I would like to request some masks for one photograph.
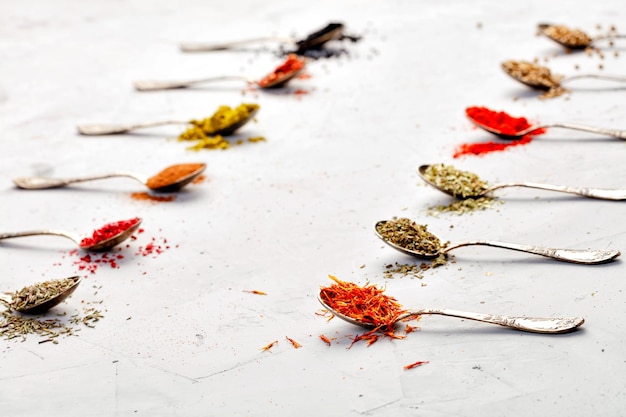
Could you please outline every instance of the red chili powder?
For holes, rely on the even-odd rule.
[[[525,145],[529,144],[532,140],[532,136],[526,135],[521,138],[522,139],[503,142],[468,143],[465,143],[458,146],[455,150],[453,155],[454,159],[464,155],[474,154],[472,155],[480,155],[496,151],[502,151],[509,147]]]
[[[265,87],[274,82],[278,79],[292,72],[300,70],[304,67],[305,61],[301,58],[294,54],[289,54],[285,62],[275,68],[273,72],[269,74],[258,82],[259,87]]]
[[[98,229],[94,230],[91,237],[87,237],[82,239],[79,245],[81,247],[86,247],[91,246],[113,237],[123,232],[136,225],[140,220],[139,218],[134,218],[132,219],[109,223]]]
[[[484,107],[470,107],[466,108],[466,116],[480,124],[499,131],[504,134],[515,134],[532,127],[526,118],[522,117],[517,118],[509,115],[507,113],[503,112],[494,111]],[[539,134],[540,130],[537,132],[532,134]]]

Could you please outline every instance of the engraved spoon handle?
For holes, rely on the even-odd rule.
[[[143,80],[135,81],[134,84],[135,89],[139,91],[152,91],[170,89],[186,88],[187,87],[199,84],[221,81],[234,80],[242,80],[249,83],[254,83],[254,80],[248,78],[243,76],[219,76],[217,77],[205,78],[190,80],[169,81],[151,80]]]
[[[568,123],[555,123],[553,124],[548,124],[536,126],[530,128],[523,131],[517,133],[516,136],[523,136],[539,129],[550,128],[562,128],[599,134],[606,135],[621,139],[626,139],[626,130],[608,129],[576,124]]]
[[[282,37],[260,37],[243,40],[220,43],[184,43],[179,46],[182,52],[202,52],[226,50],[243,45],[254,43],[272,41],[282,43],[295,44],[295,39]]]
[[[497,189],[508,187],[523,187],[546,190],[573,194],[591,198],[610,200],[626,200],[626,189],[610,189],[579,187],[564,186],[548,184],[523,182],[512,182],[510,183],[503,183],[494,185],[485,190],[484,194],[491,192]]]
[[[144,184],[148,181],[148,177],[136,173],[120,171],[118,172],[108,174],[70,178],[58,178],[36,177],[19,177],[12,180],[17,187],[24,189],[43,189],[60,188],[68,185],[74,183],[118,177],[130,177]]]
[[[80,244],[81,238],[77,235],[69,232],[57,230],[47,229],[46,230],[26,231],[22,232],[4,233],[0,233],[0,240],[20,237],[24,237],[40,235],[52,235],[64,237],[69,239],[73,241],[77,244]]]
[[[584,324],[584,318],[579,317],[565,318],[512,316],[488,314],[468,312],[446,309],[420,309],[409,311],[400,316],[398,320],[425,314],[432,314],[448,316],[495,324],[517,330],[539,333],[554,334],[569,332]]]
[[[514,250],[543,256],[562,261],[583,264],[596,264],[609,262],[621,254],[619,250],[585,250],[565,249],[549,248],[538,246],[517,244],[513,243],[508,243],[496,241],[470,241],[454,244],[447,247],[443,250],[444,253],[463,246],[478,245],[488,246]]]
[[[168,120],[166,121],[161,121],[141,123],[131,124],[86,124],[77,126],[77,129],[80,134],[87,135],[105,135],[126,133],[133,130],[172,124],[189,124],[189,121]]]

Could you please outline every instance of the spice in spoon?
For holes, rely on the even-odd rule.
[[[93,231],[92,236],[83,238],[78,246],[82,247],[90,247],[113,237],[131,228],[141,221],[138,217],[133,219],[125,220],[109,223]]]
[[[280,83],[275,84],[280,80],[287,76],[303,69],[305,64],[305,60],[299,57],[295,54],[288,54],[286,61],[274,69],[274,71],[269,74],[259,81],[258,80],[258,85],[262,88],[270,88],[276,86],[280,86]]]
[[[379,223],[376,227],[383,239],[408,250],[429,254],[436,254],[446,247],[448,243],[442,243],[438,237],[428,231],[426,225],[421,225],[407,218],[396,218],[388,221]]]
[[[27,310],[37,306],[59,295],[71,287],[76,283],[76,279],[69,277],[71,278],[66,278],[46,281],[38,283],[25,287],[20,290],[13,293],[9,293],[12,301],[6,305],[12,310],[19,311]]]
[[[502,68],[507,74],[523,83],[532,86],[537,89],[546,90],[539,98],[551,98],[560,96],[568,91],[561,86],[560,82],[563,77],[559,75],[552,74],[549,68],[524,61],[516,61],[510,60],[502,63]]]
[[[514,117],[502,111],[496,111],[480,106],[474,106],[466,108],[466,113],[467,117],[479,124],[504,134],[513,135],[523,131],[532,127],[532,126],[526,118],[522,117]],[[532,131],[532,135],[536,135],[544,133],[543,130]]]
[[[160,189],[171,185],[185,178],[203,168],[204,164],[200,163],[188,163],[184,164],[177,164],[166,168],[157,174],[149,178],[146,183],[147,187],[151,189]]]
[[[584,48],[590,45],[592,41],[592,38],[584,32],[578,29],[572,29],[563,25],[550,25],[543,28],[543,33],[550,38],[560,43],[577,49]]]
[[[454,196],[462,199],[480,197],[488,187],[488,184],[477,175],[473,173],[456,169],[454,166],[442,164],[432,164],[422,173],[426,179],[437,187]]]

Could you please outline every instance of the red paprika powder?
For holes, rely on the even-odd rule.
[[[305,60],[301,58],[294,54],[289,54],[285,62],[275,68],[273,72],[269,74],[258,82],[258,85],[263,88],[269,87],[273,84],[279,79],[296,71],[301,71],[305,64]]]

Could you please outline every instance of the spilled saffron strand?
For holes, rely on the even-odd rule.
[[[413,368],[430,363],[427,361],[418,361],[411,364],[407,365],[403,367],[406,370],[413,369]]]
[[[362,340],[368,340],[368,346],[377,341],[380,334],[391,338],[400,339],[406,337],[395,333],[395,326],[396,318],[405,311],[395,298],[385,295],[383,290],[371,284],[363,286],[348,282],[342,281],[333,276],[328,276],[335,283],[327,287],[321,287],[320,296],[328,306],[337,312],[361,322],[371,325],[373,329],[354,338],[352,344]]]
[[[134,218],[132,219],[109,223],[98,229],[94,230],[91,237],[86,237],[82,239],[79,246],[83,247],[87,247],[95,245],[103,241],[113,237],[123,232],[136,225],[141,220],[138,218]]]

